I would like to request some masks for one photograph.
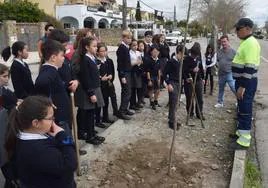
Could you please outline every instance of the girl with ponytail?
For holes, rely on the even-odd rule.
[[[10,160],[16,164],[17,174],[22,187],[33,188],[31,187],[48,188],[46,187],[55,188],[61,187],[70,188],[75,188],[76,186],[74,180],[73,173],[76,169],[77,166],[75,149],[71,137],[67,136],[65,132],[62,128],[55,124],[54,119],[54,110],[50,99],[39,96],[32,96],[26,98],[20,105],[13,109],[10,115],[9,125],[6,137],[6,142],[5,146],[7,151],[9,160]]]
[[[28,58],[28,47],[25,42],[20,41],[16,41],[10,48],[9,46],[4,49],[1,54],[5,62],[6,61],[11,57],[11,51],[13,56],[14,54],[14,59],[10,70],[11,78],[14,89],[15,94],[19,99],[23,99],[32,94],[34,86],[31,74],[29,67],[23,60]]]
[[[87,37],[80,40],[78,48],[78,53],[77,64],[79,68],[78,77],[80,82],[80,86],[76,93],[75,97],[78,108],[77,121],[79,129],[78,136],[79,139],[86,140],[86,142],[94,145],[98,145],[102,143],[105,139],[104,137],[97,136],[95,132],[95,110],[99,111],[100,108],[104,106],[104,102],[100,86],[100,76],[99,71],[95,57],[97,50],[97,43],[96,39]]]

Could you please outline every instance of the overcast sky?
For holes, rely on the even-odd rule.
[[[186,17],[186,10],[188,1],[184,0],[143,0],[143,2],[147,3],[147,4],[156,9],[162,10],[168,12],[173,12],[174,8],[174,5],[176,5],[177,13],[177,18],[178,20],[185,19]],[[268,20],[268,1],[266,0],[247,0],[249,4],[246,11],[248,17],[258,24],[258,26],[263,26],[265,21]],[[127,0],[128,7],[129,6],[136,7],[137,1],[138,0]],[[153,11],[152,9],[148,8],[141,3],[141,6],[142,10]],[[173,15],[172,13],[165,13],[165,16],[170,18],[174,16]],[[122,4],[122,0],[117,0],[119,4]]]

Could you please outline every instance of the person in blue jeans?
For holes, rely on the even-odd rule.
[[[226,83],[228,84],[231,90],[234,94],[236,93],[235,88],[235,82],[232,75],[232,63],[233,59],[236,54],[236,51],[230,47],[229,40],[227,35],[224,35],[220,38],[221,42],[222,48],[218,50],[217,56],[218,68],[218,76],[219,74],[218,82],[219,86],[218,101],[216,105],[214,106],[217,108],[223,107],[224,99],[224,91]]]

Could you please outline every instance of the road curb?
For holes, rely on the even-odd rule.
[[[246,150],[236,150],[235,152],[233,164],[232,174],[229,188],[243,188],[244,186],[245,167],[246,154]]]

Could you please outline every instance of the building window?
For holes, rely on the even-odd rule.
[[[64,23],[63,27],[64,25],[64,29],[66,29],[71,28],[71,24],[69,23]]]

